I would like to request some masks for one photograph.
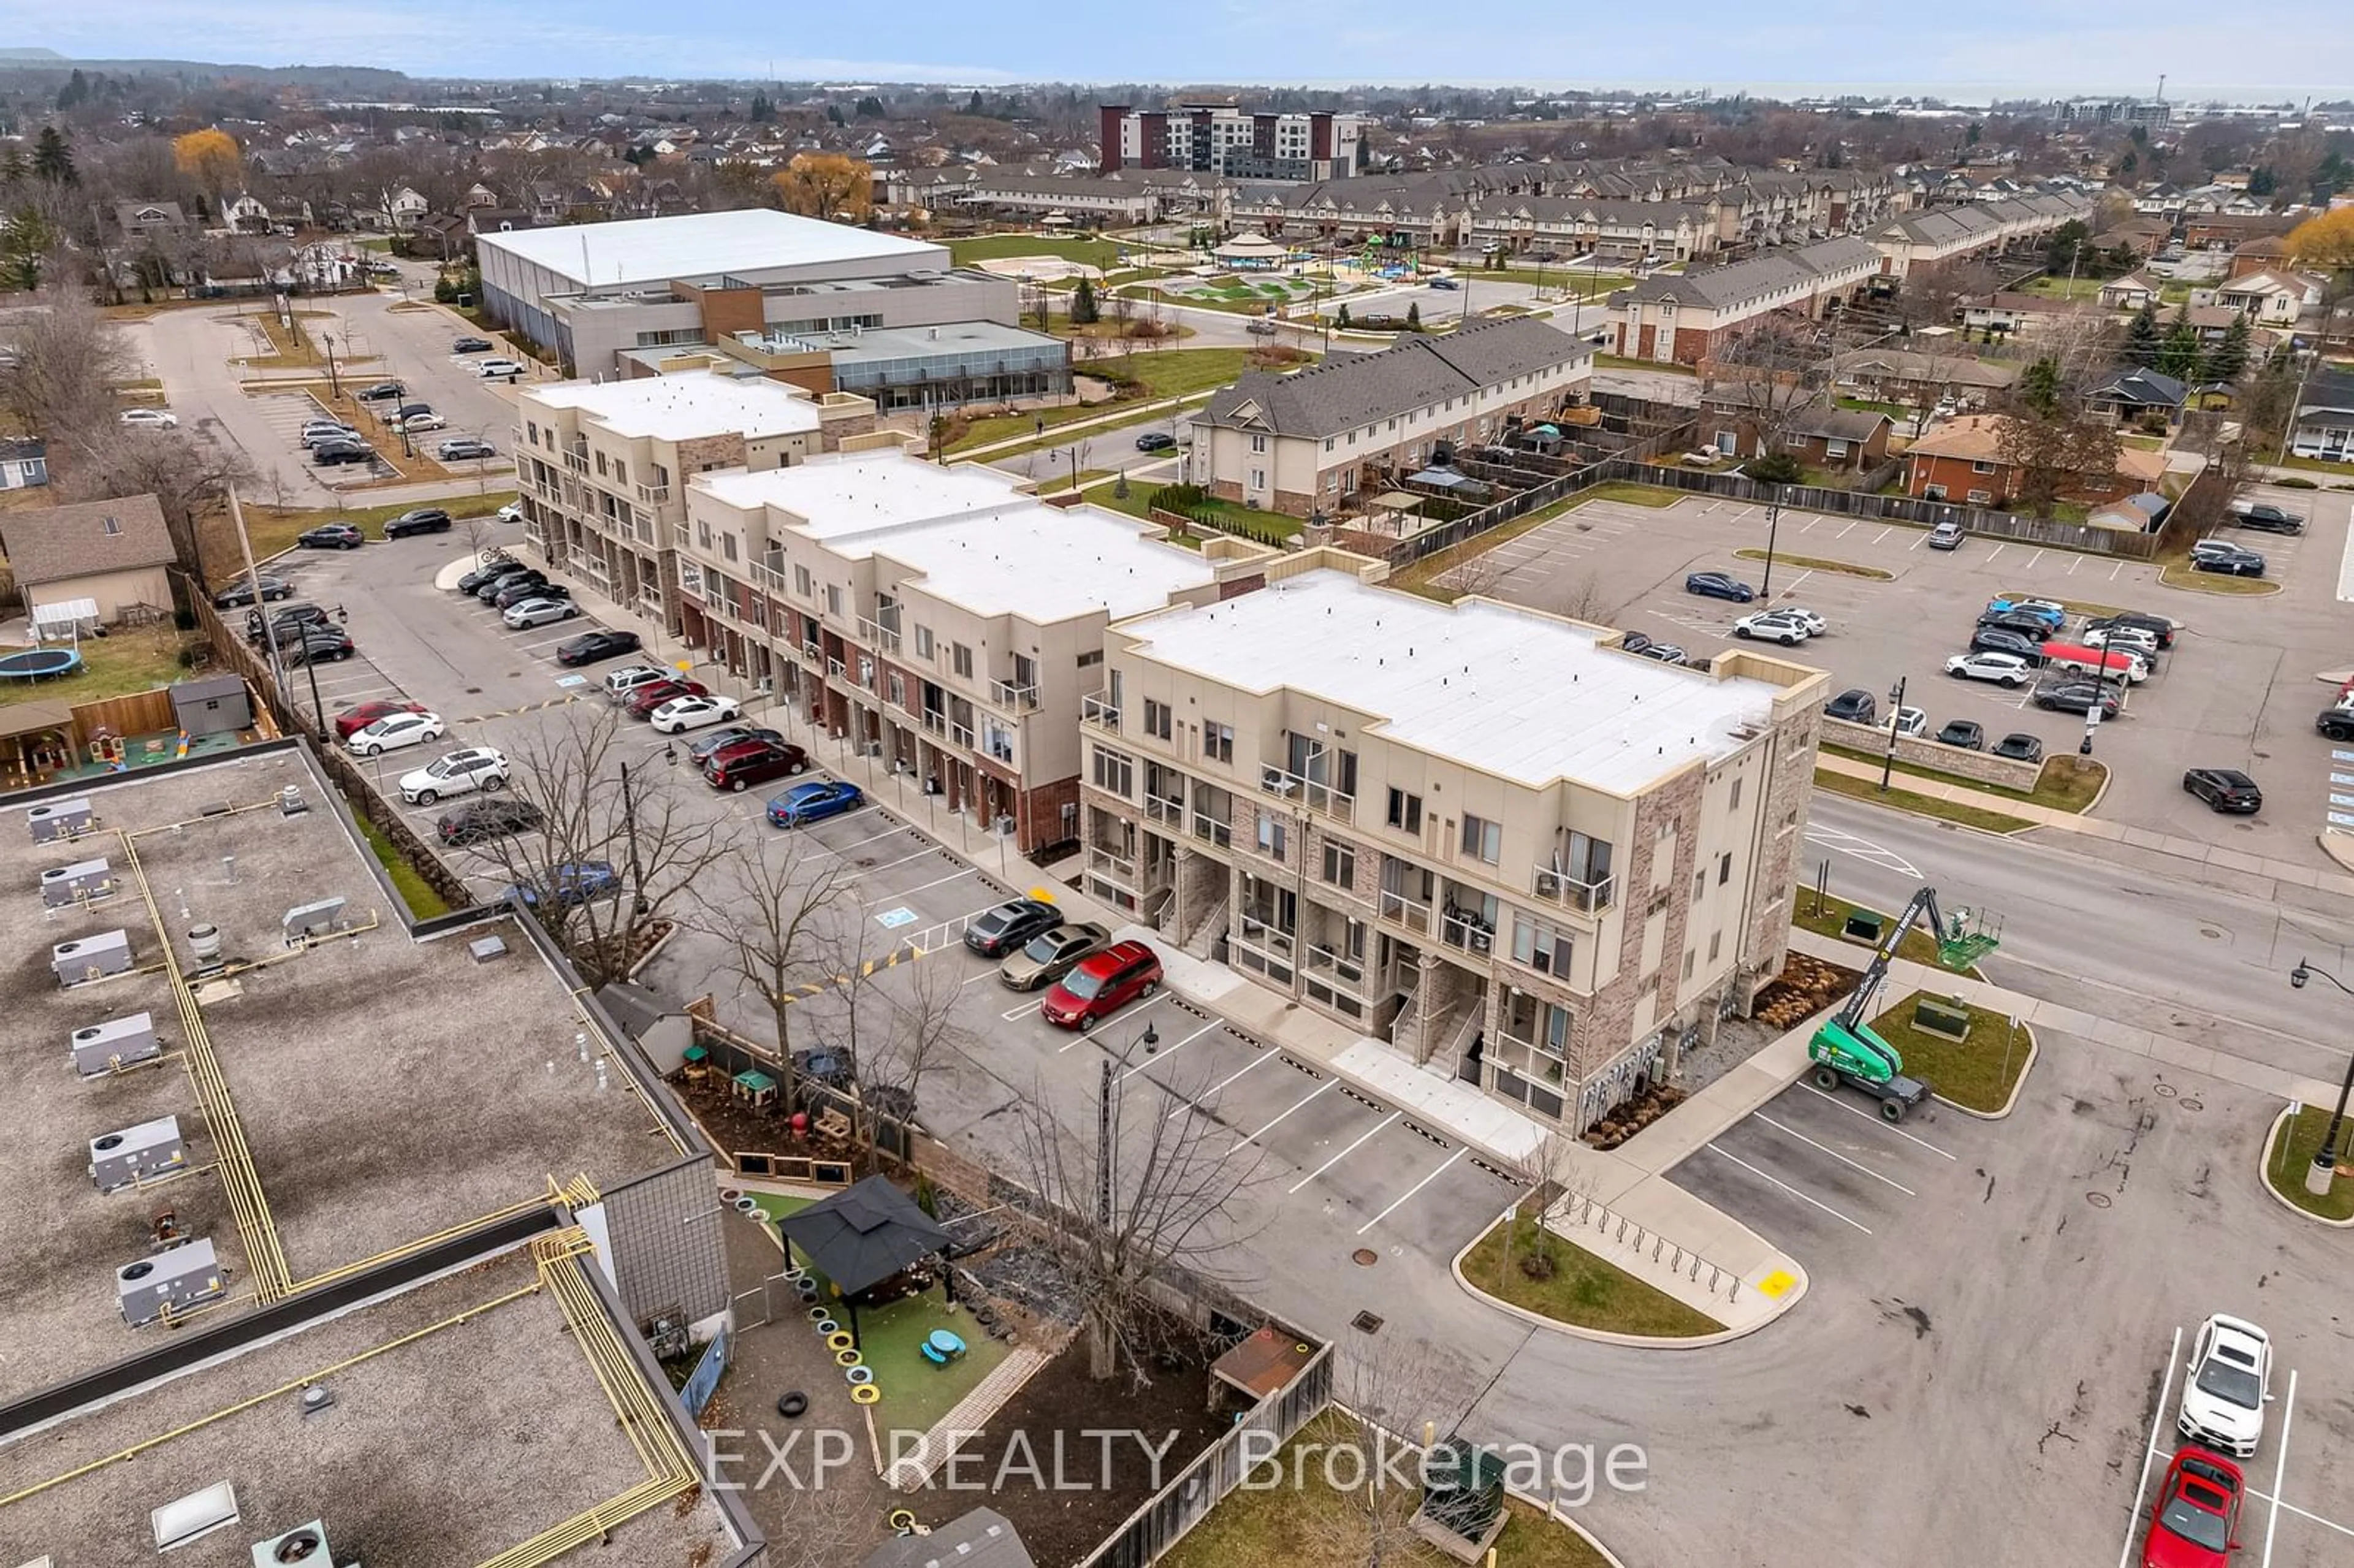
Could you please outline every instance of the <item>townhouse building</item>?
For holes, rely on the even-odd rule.
[[[669,375],[600,383],[577,382],[519,386],[513,439],[525,536],[553,569],[578,573],[605,596],[678,633],[682,629],[674,535],[684,521],[684,485],[691,475],[718,468],[769,469],[801,461],[875,429],[875,408],[868,399],[836,394],[819,398],[777,381],[710,373],[699,367]]]
[[[1437,450],[1488,443],[1522,426],[1541,423],[1585,400],[1592,378],[1594,347],[1532,317],[1471,322],[1445,336],[1411,335],[1376,354],[1334,358],[1288,376],[1253,371],[1215,394],[1195,419],[1194,477],[1221,498],[1298,516],[1344,512],[1358,493],[1392,489],[1396,479],[1421,468]]]
[[[1871,236],[1882,259],[1882,271],[1899,280],[1914,270],[1996,255],[2012,246],[2038,241],[2070,221],[2083,221],[2092,215],[2092,203],[2082,194],[2070,191],[1933,208],[1896,217]]]
[[[1444,606],[1316,568],[1231,601],[1179,606],[1116,623],[1107,635],[1103,694],[1085,706],[1084,842],[1087,886],[1195,956],[1225,959],[1243,977],[1575,1132],[1672,1068],[1675,1053],[1739,1009],[1782,967],[1827,676],[1744,650],[1719,655],[1706,671],[1665,666],[1622,651],[1619,633],[1479,599]]]
[[[1787,311],[1819,319],[1851,298],[1880,270],[1881,252],[1872,243],[1852,237],[1840,237],[1723,266],[1654,276],[1612,295],[1617,354],[1623,357],[1690,365],[1710,360],[1729,334],[1771,312]]]
[[[944,468],[892,448],[758,470],[738,467],[692,476],[676,533],[682,634],[744,679],[769,690],[801,715],[886,763],[910,800],[927,796],[1003,833],[1023,853],[1076,840],[1082,702],[1100,693],[1107,625],[1175,603],[1207,602],[1257,588],[1271,569],[1294,570],[1319,552],[1284,556],[1241,540],[1217,539],[1201,552],[1169,544],[1161,528],[1098,507],[1046,505],[1013,476],[976,463]]]
[[[1720,248],[1719,203],[1713,198],[1698,204],[1543,196],[1509,196],[1490,199],[1470,215],[1466,238],[1470,245],[1513,253],[1538,251],[1625,261],[1645,259],[1682,261],[1712,254]]]

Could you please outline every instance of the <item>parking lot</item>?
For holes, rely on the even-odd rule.
[[[1898,675],[1907,679],[1906,704],[1926,709],[1932,732],[1952,717],[1979,720],[1990,741],[2012,731],[2036,736],[2049,755],[2074,751],[2084,729],[2081,716],[2034,708],[2031,693],[1945,677],[1944,659],[1967,646],[1978,612],[1999,593],[2051,598],[2074,609],[2132,609],[2172,618],[2182,629],[2116,724],[2100,731],[2094,754],[2115,769],[2100,814],[2134,825],[2289,860],[2307,853],[2330,807],[2332,748],[2313,731],[2313,717],[2335,694],[2319,677],[2348,669],[2339,588],[2348,543],[2348,499],[2343,493],[2258,491],[2311,518],[2303,537],[2232,534],[2263,552],[2277,592],[2261,595],[2198,592],[2161,583],[2154,566],[2028,545],[1972,539],[1951,554],[1928,551],[1924,528],[1785,510],[1775,528],[1771,602],[1806,606],[1829,619],[1829,633],[1790,652],[1795,660],[1829,670],[1834,691],[1857,685],[1885,700]],[[1766,562],[1735,555],[1767,547],[1766,509],[1725,500],[1689,496],[1661,509],[1606,499],[1589,502],[1490,552],[1472,571],[1483,592],[1625,628],[1684,647],[1696,661],[1734,645],[1733,622],[1765,604],[1740,605],[1683,592],[1688,572],[1718,569],[1766,589]],[[2181,791],[2181,773],[2191,767],[2244,768],[2265,790],[2265,807],[2256,817],[2218,817]],[[1885,580],[1810,565],[1812,559],[1886,572]]]
[[[790,852],[763,812],[782,782],[737,794],[713,792],[684,766],[652,769],[657,787],[680,792],[682,807],[769,853],[819,857],[849,872],[867,955],[893,962],[869,983],[912,986],[915,966],[953,971],[958,997],[953,1047],[922,1081],[920,1119],[941,1140],[999,1169],[1023,1170],[1021,1107],[1042,1099],[1076,1137],[1095,1125],[1101,1062],[1130,1053],[1115,1079],[1128,1125],[1179,1122],[1245,1184],[1220,1223],[1268,1236],[1249,1249],[1267,1270],[1251,1287],[1272,1309],[1324,1317],[1332,1308],[1334,1270],[1347,1269],[1360,1303],[1384,1312],[1404,1294],[1445,1303],[1455,1297],[1447,1265],[1508,1202],[1514,1186],[1471,1151],[1184,1001],[1166,986],[1086,1034],[1059,1031],[1037,1017],[1037,997],[1004,990],[992,962],[967,951],[959,938],[970,917],[1041,882],[1018,858],[970,866],[949,855],[928,832],[940,803],[902,777],[854,810],[794,830]],[[451,726],[443,739],[361,763],[423,838],[450,804],[398,808],[398,776],[462,745],[517,750],[552,726],[593,721],[607,710],[599,679],[629,658],[571,672],[553,662],[556,645],[599,623],[595,613],[525,632],[504,630],[494,612],[435,584],[463,563],[449,535],[372,545],[356,553],[292,553],[273,565],[304,600],[345,609],[357,657],[317,670],[325,714],[369,698],[404,696],[432,707]],[[726,944],[702,931],[681,930],[643,978],[670,995],[717,997],[723,1019],[759,1037],[773,1033],[767,1009],[728,969]],[[821,978],[793,1013],[796,1049],[835,1037],[846,992]],[[495,896],[509,878],[493,856],[459,849],[448,860],[478,895]],[[622,758],[662,758],[664,739],[631,725],[614,747]],[[811,739],[784,707],[748,705],[748,718]],[[1131,1049],[1148,1024],[1158,1033],[1156,1049]],[[295,673],[294,695],[308,709],[308,676]],[[1350,1259],[1370,1248],[1382,1266],[1364,1270]],[[677,656],[671,645],[642,662]]]

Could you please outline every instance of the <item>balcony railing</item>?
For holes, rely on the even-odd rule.
[[[642,483],[635,485],[635,497],[639,503],[651,505],[665,504],[671,499],[672,490],[669,485],[651,485]]]
[[[1091,842],[1087,846],[1089,872],[1109,874],[1113,879],[1133,891],[1137,885],[1137,863],[1134,857]]]
[[[947,721],[944,714],[937,710],[925,710],[921,715],[921,722],[924,729],[933,734],[945,736],[947,732]]]
[[[1245,914],[1239,924],[1239,935],[1244,941],[1287,959],[1294,959],[1296,948],[1296,937],[1259,919]]]
[[[847,679],[847,667],[843,660],[829,658],[824,662],[829,678]]]
[[[1260,769],[1260,787],[1263,792],[1299,801],[1310,809],[1345,821],[1353,821],[1354,798],[1320,782],[1267,765]]]
[[[587,474],[590,460],[585,444],[567,449],[561,454],[563,465],[576,474]]]
[[[1394,921],[1417,933],[1426,934],[1430,931],[1433,911],[1429,904],[1407,898],[1402,895],[1384,890],[1379,895],[1378,911],[1381,917]]]
[[[1563,1084],[1564,1061],[1533,1042],[1524,1040],[1500,1030],[1497,1039],[1496,1058],[1499,1064],[1555,1086]]]
[[[1492,926],[1475,916],[1458,910],[1442,914],[1439,924],[1439,933],[1442,940],[1451,946],[1481,955],[1492,953],[1495,937]]]
[[[1090,695],[1082,698],[1082,725],[1094,725],[1116,733],[1120,729],[1121,709],[1108,699],[1097,695]]]
[[[1183,800],[1169,800],[1148,793],[1145,798],[1145,811],[1148,818],[1181,827],[1185,820],[1186,807]]]
[[[1606,874],[1597,881],[1583,881],[1569,874],[1539,865],[1535,870],[1532,886],[1535,897],[1563,905],[1584,913],[1598,913],[1609,907],[1614,901],[1615,877]]]
[[[823,657],[821,644],[813,640],[801,643],[800,652],[803,661],[814,669],[822,663]]]
[[[952,743],[970,748],[975,744],[975,734],[971,727],[960,722],[950,720],[949,724],[949,735]]]
[[[1222,848],[1230,847],[1232,833],[1231,824],[1223,819],[1197,810],[1192,815],[1191,831],[1193,837]]]
[[[1035,711],[1040,705],[1038,688],[1035,684],[1020,685],[992,679],[990,683],[991,703],[996,706],[1017,712]]]
[[[881,651],[897,653],[901,644],[900,633],[896,624],[870,618],[859,617],[856,623],[860,639]]]
[[[1363,986],[1365,969],[1363,960],[1352,958],[1333,948],[1311,943],[1308,946],[1304,968],[1311,972],[1327,974],[1339,982],[1356,989]]]

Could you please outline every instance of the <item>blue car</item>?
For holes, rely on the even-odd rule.
[[[1989,600],[1986,614],[1990,615],[2011,614],[2030,616],[2042,621],[2052,631],[2058,631],[2065,620],[2065,611],[2049,601],[2030,599],[2014,599],[1998,597]]]
[[[863,793],[856,785],[844,781],[814,781],[795,786],[769,801],[766,812],[771,824],[783,829],[796,827],[853,810],[864,803]]]
[[[549,900],[559,906],[578,905],[617,891],[621,881],[610,863],[588,862],[561,864],[553,869],[551,879],[554,885]],[[538,908],[542,895],[537,888],[519,884],[507,886],[503,896],[530,908]]]
[[[1744,603],[1755,599],[1755,591],[1752,587],[1723,573],[1706,571],[1689,574],[1684,586],[1687,593]]]

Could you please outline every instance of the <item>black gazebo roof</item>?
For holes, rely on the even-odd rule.
[[[854,1296],[899,1273],[912,1264],[948,1246],[949,1234],[885,1177],[876,1174],[778,1222],[780,1234],[843,1293]]]

